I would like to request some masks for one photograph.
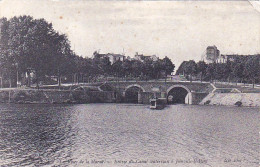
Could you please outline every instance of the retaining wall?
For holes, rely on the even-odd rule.
[[[234,103],[241,102],[242,104],[242,106],[255,107],[260,107],[260,94],[258,93],[211,93],[203,99],[200,103],[202,105],[206,104],[209,105],[220,105],[233,106],[236,104]]]
[[[99,102],[108,103],[115,102],[115,93],[111,91],[112,92],[104,91],[89,91],[85,92],[75,91],[72,92],[68,90],[47,90],[27,89],[14,89],[10,90],[1,90],[0,93],[0,102],[5,103],[58,103],[72,103],[70,102],[77,103],[94,103]],[[74,94],[78,95],[79,99],[74,98],[73,95],[76,95]]]

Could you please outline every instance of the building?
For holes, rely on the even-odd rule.
[[[236,57],[237,58],[247,59],[248,57],[255,56],[260,56],[260,54],[250,55],[245,55],[231,54],[225,54],[227,55],[223,55],[219,56],[222,58],[218,61],[221,63],[226,63],[227,61],[231,61],[231,62],[235,61]]]
[[[142,54],[138,54],[138,51],[135,55],[134,59],[137,60],[142,61],[142,62],[146,60],[156,61],[160,59],[155,55],[147,56],[146,56]]]
[[[226,63],[227,59],[226,60],[226,56],[221,54],[217,61],[219,63]]]
[[[93,54],[93,58],[108,58],[111,63],[112,64],[113,64],[117,61],[124,61],[126,58],[126,56],[121,54],[108,53],[106,54],[101,54],[97,52],[94,52]]]
[[[250,55],[246,55],[230,54],[224,54],[226,55],[222,54],[220,56],[220,52],[215,45],[211,46],[208,46],[206,49],[206,55],[205,53],[204,55],[205,51],[202,56],[202,60],[206,62],[207,63],[226,63],[227,61],[231,61],[231,62],[235,61],[236,58],[243,58],[241,59],[247,58],[251,56],[260,56],[260,54]]]
[[[117,61],[124,61],[125,60],[125,56],[120,54],[117,54],[109,53],[107,54],[103,57],[108,57],[110,62],[112,63],[110,64],[113,64]]]
[[[208,46],[206,50],[206,63],[215,63],[213,62],[217,63],[220,56],[220,52],[215,45],[211,46]]]
[[[126,59],[130,61],[134,60],[136,59],[129,57],[131,56],[127,56],[127,58]]]
[[[133,59],[132,57],[126,56],[122,54],[117,54],[111,53],[101,54],[96,51],[95,51],[92,58],[99,58],[97,59],[104,58],[108,58],[111,63],[112,64],[113,64],[117,61],[122,61],[127,60],[131,61],[134,60],[138,60],[142,62],[144,62],[146,60],[156,61],[160,59],[155,55],[148,56],[141,54],[136,53],[136,54]]]

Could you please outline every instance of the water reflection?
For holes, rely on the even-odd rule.
[[[174,165],[185,166],[200,166],[204,164],[188,162],[194,160],[208,160],[206,165],[213,166],[257,166],[258,158],[258,109],[254,108],[244,108],[178,105],[170,106],[160,111],[150,110],[148,106],[143,105],[115,104],[59,105],[20,105],[1,105],[0,108],[0,164],[4,166],[60,166],[82,166],[78,162],[95,161],[108,161],[112,164],[107,164],[102,166],[122,166],[122,164],[115,164],[114,160],[145,160],[149,161],[170,160],[174,161],[174,164],[159,164],[163,166],[170,166]],[[127,165],[134,166],[141,166],[135,163]],[[153,166],[145,163],[142,166]],[[223,162],[230,159],[233,162]],[[234,162],[237,158],[241,162]],[[179,164],[175,164],[177,160]]]

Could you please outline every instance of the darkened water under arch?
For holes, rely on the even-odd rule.
[[[174,160],[183,160],[187,163],[157,164],[127,164],[130,166],[220,166],[235,167],[240,166],[251,167],[258,166],[259,144],[258,134],[259,130],[258,125],[259,112],[257,108],[245,108],[210,106],[199,106],[177,105],[169,106],[163,110],[150,110],[148,105],[108,104],[54,105],[35,104],[31,105],[13,104],[1,104],[0,109],[0,165],[6,166],[96,166],[93,164],[87,165],[78,163],[88,160],[105,160],[112,163],[102,164],[97,166],[128,166],[122,164],[114,164],[114,160]],[[197,158],[207,160],[207,164],[190,163],[188,160]],[[226,162],[230,159],[233,162]]]
[[[137,104],[138,102],[138,94],[142,92],[143,92],[141,88],[134,86],[129,88],[125,91],[125,102],[128,103],[133,103]]]
[[[174,88],[169,91],[167,100],[168,104],[185,104],[185,99],[188,93],[189,92],[185,89],[181,87],[176,87]]]

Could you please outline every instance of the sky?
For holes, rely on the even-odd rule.
[[[5,17],[10,18],[14,16],[25,15],[30,15],[37,19],[42,18],[49,22],[53,22],[53,27],[58,31],[66,34],[71,42],[72,49],[79,55],[90,58],[95,50],[101,53],[123,53],[127,56],[133,57],[136,52],[146,55],[156,55],[161,58],[168,56],[174,63],[178,67],[183,60],[192,60],[199,61],[204,54],[207,46],[216,45],[222,54],[253,54],[260,53],[260,20],[259,1],[252,2],[244,1],[94,1],[72,0],[2,0],[0,3],[0,17]]]

